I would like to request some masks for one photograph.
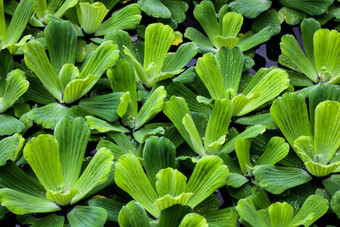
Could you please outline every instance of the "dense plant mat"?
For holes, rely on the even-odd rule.
[[[0,0],[0,226],[96,227],[107,226],[138,227],[215,227],[252,226],[257,227],[340,226],[340,85],[340,0],[214,0],[137,0]]]

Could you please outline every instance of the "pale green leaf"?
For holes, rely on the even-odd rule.
[[[158,199],[156,199],[154,204],[156,209],[158,213],[161,213],[161,211],[175,205],[180,204],[185,205],[187,204],[189,199],[192,197],[193,193],[183,193],[178,196],[174,197],[168,194]]]
[[[180,195],[185,191],[187,178],[180,172],[171,168],[165,168],[161,170],[160,170],[156,176],[157,178],[156,187],[159,197],[163,197],[167,195],[169,195],[173,197],[176,197]]]
[[[312,179],[312,178],[307,172],[303,170],[298,168],[267,165],[262,165],[257,167],[253,172],[255,179],[261,187],[265,189],[269,192],[273,194],[279,194],[290,188],[292,188],[302,184],[306,183]]]
[[[161,0],[139,0],[138,3],[142,11],[144,11],[147,15],[158,18],[170,18],[172,14],[171,13],[169,9],[166,6]]]
[[[192,41],[196,43],[196,44],[200,49],[201,51],[205,53],[210,52],[216,52],[212,43],[208,38],[196,29],[192,27],[188,27],[183,35],[187,38]]]
[[[232,10],[236,12],[240,13],[244,16],[248,18],[254,18],[258,16],[261,13],[269,9],[272,4],[272,2],[268,0],[238,0],[234,1],[229,5],[231,9]]]
[[[72,227],[101,227],[105,224],[107,217],[107,213],[105,209],[100,207],[84,206],[77,205],[68,213],[67,214],[67,219]]]
[[[88,75],[88,76],[82,79],[75,79],[68,83],[64,90],[63,101],[67,103],[72,103],[83,97],[86,93],[88,93],[98,80],[99,78],[93,75]]]
[[[93,158],[80,177],[75,183],[72,188],[76,189],[80,192],[72,199],[71,204],[74,204],[80,200],[88,194],[93,188],[102,184],[107,180],[110,172],[113,159],[113,154],[109,149],[105,148],[101,148],[96,154]]]
[[[263,114],[259,114],[251,116],[247,116],[239,118],[236,121],[235,119],[235,123],[243,125],[253,125],[260,124],[264,126],[268,129],[271,130],[276,129],[278,128],[270,113],[265,113]]]
[[[58,142],[53,136],[49,135],[39,135],[28,142],[25,147],[23,153],[26,160],[30,165],[40,182],[44,187],[47,190],[57,191],[61,190],[64,184],[63,176],[61,170],[60,157],[59,155]]]
[[[204,217],[199,215],[200,214],[193,213],[189,213],[184,217],[179,226],[180,227],[208,227],[208,224],[205,218]]]
[[[88,2],[79,2],[79,3],[76,8],[77,12],[77,16],[79,23],[83,29],[86,33],[91,34],[97,31],[106,15],[109,11],[105,6],[104,4],[100,2],[96,2],[92,4]]]
[[[243,174],[246,175],[247,173],[247,166],[249,166],[251,165],[250,156],[250,152],[251,140],[247,138],[239,138],[241,139],[237,139],[235,146],[235,150],[240,167]]]
[[[270,219],[272,226],[284,227],[289,226],[289,224],[293,216],[294,211],[292,206],[285,202],[281,203],[279,202],[277,202],[273,204],[268,208],[268,214],[269,212]]]
[[[313,39],[315,32],[321,28],[320,23],[313,18],[307,18],[309,19],[304,19],[301,24],[301,30],[303,42],[304,49],[308,58],[309,58],[312,63],[314,62],[314,46]]]
[[[289,144],[285,142],[285,140],[281,137],[272,137],[268,143],[266,149],[266,151],[264,152],[256,163],[256,165],[264,165],[262,164],[274,165],[288,155],[289,151]]]
[[[25,141],[20,134],[14,134],[13,136],[7,137],[1,140],[0,141],[0,166],[1,166],[5,165],[7,160],[10,160],[15,161]]]
[[[149,227],[150,225],[148,217],[145,211],[141,205],[138,202],[134,201],[130,201],[127,205],[123,207],[119,213],[118,220],[119,225],[122,227]]]
[[[242,52],[244,52],[253,48],[258,45],[263,43],[267,41],[271,38],[272,34],[271,28],[272,27],[268,26],[258,31],[260,32],[255,33],[251,31],[248,32],[242,37],[237,45],[237,47],[239,47]]]
[[[332,198],[331,203],[332,210],[337,214],[338,218],[340,218],[340,191],[339,191],[337,192],[336,192]]]
[[[186,192],[192,192],[193,194],[188,203],[189,206],[194,207],[196,206],[205,199],[216,190],[225,185],[226,185],[229,172],[228,167],[224,165],[222,159],[216,156],[205,156],[198,161],[190,178],[187,184]]]
[[[41,213],[52,212],[57,211],[62,209],[55,203],[44,198],[41,198],[27,194],[7,188],[2,188],[4,189],[0,189],[0,199],[2,206],[4,206],[11,212],[19,215],[31,213]]]
[[[115,174],[115,181],[118,186],[126,192],[134,199],[140,203],[147,211],[155,217],[159,216],[158,215],[153,204],[158,197],[156,193],[146,175],[137,157],[132,154],[127,154],[120,157],[116,165]]]
[[[191,115],[187,114],[183,117],[182,122],[183,126],[184,124],[185,129],[189,135],[190,141],[194,149],[194,151],[202,157],[206,154],[206,152],[203,146],[201,138]]]

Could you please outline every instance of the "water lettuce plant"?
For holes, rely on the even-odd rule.
[[[338,226],[340,218],[340,70],[339,40],[340,0],[279,0],[137,0],[0,0],[0,226],[102,227],[107,226],[138,227],[163,227],[314,226]]]

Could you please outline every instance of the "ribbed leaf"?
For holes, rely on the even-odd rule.
[[[234,207],[230,208],[226,208],[211,212],[204,216],[207,221],[209,226],[214,227],[218,227],[224,225],[232,227],[237,227],[238,225],[238,220],[239,216],[235,208]]]
[[[109,78],[110,84],[113,91],[114,92],[129,92],[132,103],[133,110],[131,114],[135,117],[137,114],[138,108],[137,97],[136,82],[136,78],[135,73],[133,68],[127,61],[122,59],[118,61],[116,65],[111,69],[109,69],[107,73],[107,77]]]
[[[126,192],[133,198],[137,201],[151,214],[155,217],[159,216],[158,215],[154,207],[153,203],[158,197],[150,182],[146,176],[139,161],[137,157],[132,154],[127,154],[120,157],[116,165],[115,174],[115,181],[118,186]]]
[[[264,152],[256,163],[256,165],[262,165],[266,164],[270,165],[274,165],[288,155],[289,151],[289,144],[285,142],[285,140],[281,137],[272,137],[268,143],[266,149],[266,151]]]
[[[58,77],[51,64],[46,54],[42,45],[37,41],[32,41],[26,45],[24,50],[25,56],[25,62],[28,68],[33,71],[40,80],[45,87],[57,100],[62,101],[62,91],[59,82]]]
[[[93,75],[88,75],[88,76],[82,79],[75,79],[68,83],[64,90],[63,101],[67,103],[72,103],[83,97],[86,93],[88,93],[98,80],[99,78]]]
[[[62,119],[68,114],[70,110],[69,108],[65,106],[55,102],[38,108],[32,109],[28,114],[29,119],[33,120],[38,124],[42,125],[44,128],[53,129],[54,129],[58,122]]]
[[[251,200],[251,198],[247,197],[249,198],[239,200],[237,205],[236,208],[241,218],[247,222],[253,225],[255,225],[255,224],[262,227],[267,227],[268,225],[266,222],[265,217],[259,214],[259,213],[255,208],[253,203]]]
[[[235,95],[236,93],[237,95],[239,86],[241,79],[244,62],[244,57],[242,53],[239,48],[234,48],[230,50],[224,48],[220,48],[216,54],[216,57],[221,69],[222,78],[225,90],[232,89],[234,89]]]
[[[197,45],[203,53],[212,52],[216,52],[212,43],[208,38],[196,29],[192,27],[188,27],[185,32],[184,36],[190,40],[196,43]]]
[[[77,39],[77,33],[71,22],[67,21],[53,21],[47,25],[44,34],[45,34],[48,51],[51,63],[56,73],[59,74],[60,71],[64,64],[68,63],[73,64],[75,63],[76,51],[77,43],[76,45]]]
[[[109,131],[118,132],[126,132],[124,133],[130,132],[129,130],[122,126],[119,122],[109,123],[103,120],[90,116],[86,116],[87,122],[87,123],[92,130],[94,129],[100,132],[111,132]]]
[[[225,137],[227,133],[229,124],[231,120],[232,112],[233,112],[231,103],[228,99],[224,99],[222,100],[216,100],[210,115],[205,134],[204,141],[205,149],[206,149],[208,153],[213,154],[217,153],[219,150],[212,150],[208,149],[208,146],[212,143],[218,140],[222,137]]]
[[[285,202],[281,203],[280,202],[276,202],[269,207],[268,211],[270,218],[272,226],[276,226],[281,227],[289,226],[289,224],[293,216],[294,211],[292,206]]]
[[[258,167],[253,171],[256,180],[262,188],[266,189],[269,192],[273,194],[279,194],[290,188],[292,188],[296,186],[301,185],[311,180],[312,178],[308,173],[301,169],[297,168],[266,165],[262,165]]]
[[[312,195],[307,198],[307,199],[291,222],[290,225],[295,226],[303,225],[305,226],[309,226],[327,212],[329,205],[328,201],[325,199],[320,195]]]
[[[156,187],[159,197],[165,197],[163,196],[169,195],[173,197],[176,197],[180,195],[185,191],[187,178],[180,172],[171,168],[164,168],[158,172],[157,177]]]
[[[171,17],[171,13],[170,11],[164,4],[161,0],[141,0],[138,2],[141,8],[147,15],[158,18],[169,18]]]
[[[105,209],[100,207],[85,206],[81,206],[77,205],[67,214],[67,219],[69,222],[70,226],[79,227],[100,227],[104,225],[106,221],[107,217],[107,213]]]
[[[300,72],[304,74],[310,79],[314,82],[317,82],[318,78],[318,75],[316,70],[313,64],[309,60],[303,52],[297,42],[293,35],[284,35],[281,40],[280,45],[281,51],[282,49],[282,54],[293,64],[291,68],[296,71]],[[281,64],[281,60],[279,57],[279,61]]]
[[[307,18],[309,19],[304,19],[301,24],[301,30],[304,48],[305,51],[307,56],[310,60],[310,62],[314,63],[314,46],[313,39],[315,32],[321,28],[320,23],[313,18]]]
[[[153,74],[156,75],[160,73],[167,53],[175,36],[175,34],[173,30],[170,26],[161,24],[162,23],[155,23],[157,24],[152,24],[147,27],[145,31],[145,48],[144,65],[144,69],[148,69],[151,64],[155,64],[153,71]]]
[[[81,2],[77,5],[76,9],[77,11],[77,15],[79,23],[85,32],[89,34],[96,32],[106,15],[109,11],[105,6],[104,4],[100,2],[96,2],[92,4],[91,4],[87,2]]]
[[[289,84],[288,74],[284,71],[280,69],[275,69],[268,72],[255,86],[248,90],[243,91],[243,94],[246,95],[258,92],[259,96],[253,99],[243,108],[241,112],[236,115],[241,116],[246,114],[254,110],[269,101],[277,96],[283,91],[288,88]],[[256,80],[256,76],[252,80]]]
[[[316,107],[315,112],[315,130],[314,135],[315,133],[314,139],[315,155],[320,155],[320,160],[323,164],[327,164],[332,158],[340,145],[340,103],[335,101],[326,101],[321,103]]]
[[[251,116],[247,116],[239,118],[240,119],[235,120],[235,123],[245,125],[253,125],[260,124],[271,130],[276,129],[278,128],[270,113],[265,113],[263,114],[259,114]]]
[[[260,125],[255,125],[248,128],[244,131],[236,136],[232,139],[224,144],[221,149],[219,153],[222,154],[222,153],[227,154],[231,153],[235,148],[236,141],[241,138],[253,138],[260,134],[264,133],[266,129],[264,126]]]
[[[205,150],[203,146],[201,138],[191,115],[187,114],[183,117],[182,121],[182,125],[183,124],[189,136],[190,140],[190,145],[191,143],[194,150],[194,151],[202,157],[206,154]]]
[[[10,211],[13,213],[20,215],[32,213],[41,213],[52,212],[57,211],[62,209],[55,203],[44,198],[37,197],[7,188],[2,188],[4,189],[0,189],[0,199],[2,206],[4,206]]]
[[[118,222],[118,215],[124,204],[125,203],[120,202],[116,200],[104,198],[95,198],[88,201],[90,207],[91,206],[104,208],[107,212],[107,221],[113,221]]]
[[[185,206],[178,204],[163,210],[162,211],[159,220],[159,227],[168,227],[179,226],[180,223],[185,215],[193,212],[192,208],[188,207],[190,206]]]
[[[19,40],[26,27],[26,26],[34,12],[34,11],[37,6],[36,1],[32,0],[22,0],[24,1],[20,1],[14,13],[10,23],[8,26],[7,31],[7,41],[5,38],[5,43],[17,43]]]
[[[251,165],[250,156],[250,152],[251,140],[247,138],[241,138],[237,140],[235,146],[235,150],[240,167],[243,174],[246,175],[247,171],[247,166],[249,166]]]
[[[6,50],[2,49],[4,50],[0,50],[0,62],[2,62],[2,64],[0,66],[0,96],[1,98],[4,94],[6,82],[7,74],[13,69],[14,63],[13,58],[10,53]],[[0,38],[1,36],[1,31],[0,33]]]
[[[186,192],[191,192],[194,194],[189,201],[188,205],[194,208],[196,206],[205,199],[216,190],[223,186],[227,184],[226,180],[229,174],[228,167],[224,165],[222,159],[216,156],[205,156],[198,161],[192,174],[187,184]]]
[[[106,71],[107,70],[115,65],[119,57],[119,53],[117,45],[111,41],[105,41],[91,54],[90,58],[86,61],[82,67],[81,73],[80,74],[78,78],[83,79],[89,75],[92,75],[97,77],[100,78]]]
[[[62,5],[59,8],[54,14],[55,17],[59,17],[60,18],[65,14],[67,10],[75,6],[78,2],[78,0],[67,0],[65,1],[64,1]]]
[[[78,106],[79,106],[89,113],[101,118],[110,122],[113,122],[119,119],[117,112],[117,109],[120,103],[120,97],[121,97],[123,93],[119,92],[115,92],[117,93],[111,93],[103,95],[91,97],[86,99],[82,99],[79,103]]]
[[[254,32],[258,32],[262,30],[264,28],[268,26],[270,26],[272,35],[276,35],[280,33],[281,31],[281,23],[280,18],[278,12],[274,9],[270,9],[260,14],[256,19],[252,25],[252,29]]]
[[[141,17],[141,12],[137,4],[130,4],[125,7],[119,10],[113,12],[110,18],[109,18],[104,22],[100,25],[95,34],[95,36],[101,36],[106,34],[111,31],[118,29],[125,30],[133,29],[140,23],[142,16]]]
[[[60,216],[55,214],[51,214],[38,220],[34,222],[31,226],[32,227],[46,226],[53,227],[62,227],[64,226],[65,218],[64,216]]]
[[[102,184],[107,180],[110,172],[113,159],[113,155],[110,150],[105,148],[101,148],[96,154],[93,158],[80,177],[72,187],[80,192],[72,199],[71,204],[74,204],[80,200],[88,194],[93,188]]]
[[[139,128],[154,117],[156,115],[163,110],[164,99],[166,96],[166,91],[164,87],[165,86],[159,86],[158,88],[151,93],[146,101],[138,113],[135,120],[135,130]]]
[[[336,192],[332,198],[331,203],[332,210],[337,214],[338,218],[340,218],[340,191],[339,191],[337,192]]]
[[[168,139],[163,137],[159,138],[154,136],[151,136],[146,140],[143,151],[143,156],[144,164],[147,174],[149,180],[154,187],[156,182],[156,174],[161,170],[169,167],[173,168],[175,163],[176,149],[172,142]],[[163,196],[162,194],[158,196]],[[177,196],[176,194],[172,196]]]
[[[184,1],[178,0],[166,1],[162,0],[162,3],[166,5],[169,10],[170,10],[172,19],[176,21],[178,23],[182,22],[186,19],[186,15],[185,13],[188,9],[189,8],[188,4]]]
[[[226,92],[224,86],[224,80],[223,82],[221,71],[218,62],[216,58],[212,53],[208,53],[199,58],[197,62],[196,71],[208,90],[210,94],[213,99],[221,99],[226,98]]]
[[[335,30],[321,29],[316,31],[314,35],[314,46],[315,64],[317,72],[321,73],[320,77],[321,81],[326,81],[328,76],[330,76],[326,74],[331,74],[331,76],[338,76],[340,72],[340,67],[337,62],[337,60],[340,56],[340,33]]]
[[[17,69],[8,74],[8,75],[6,79],[6,84],[4,88],[4,92],[3,97],[0,97],[0,113],[4,112],[12,106],[18,99],[21,96],[26,92],[29,86],[29,82],[27,81],[23,71]]]
[[[61,168],[65,185],[70,188],[71,188],[78,178],[80,174],[82,164],[88,140],[90,135],[90,131],[84,119],[80,118],[72,119],[74,118],[66,117],[61,121],[60,121],[55,129],[54,135],[58,142],[59,147],[60,159]]]
[[[7,137],[1,140],[0,143],[0,166],[2,166],[6,164],[6,161],[12,159],[10,160],[15,161],[25,141],[20,134],[14,134],[13,136]]]
[[[154,204],[156,209],[158,213],[161,213],[161,211],[175,205],[179,204],[186,205],[191,197],[192,197],[193,193],[183,193],[178,196],[174,197],[170,195],[165,195],[165,196],[158,199],[156,199]]]
[[[179,226],[180,227],[208,227],[208,223],[207,223],[206,219],[198,214],[194,213],[189,213],[184,217]]]
[[[237,47],[239,47],[242,52],[244,52],[253,48],[258,45],[263,43],[267,41],[271,38],[272,34],[272,30],[270,26],[268,26],[258,31],[260,32],[255,33],[251,31],[247,32],[240,40],[237,45]]]
[[[333,3],[333,0],[323,0],[313,1],[305,0],[301,0],[297,2],[292,0],[280,0],[280,3],[285,6],[291,8],[302,11],[310,15],[314,16],[324,14],[327,10],[329,6]]]
[[[40,182],[44,187],[47,190],[57,191],[61,190],[64,183],[63,177],[62,175],[59,155],[58,142],[53,136],[49,135],[40,135],[34,138],[26,144],[23,153],[26,160],[30,165]]]
[[[221,35],[221,29],[219,24],[217,21],[216,13],[215,8],[212,2],[210,1],[202,1],[198,6],[197,4],[194,10],[194,15],[201,25],[212,43],[216,46],[217,46],[215,42],[215,37]]]
[[[150,225],[148,217],[145,211],[141,205],[138,202],[134,201],[130,201],[127,205],[122,208],[119,214],[118,218],[119,226],[124,227],[149,227]]]
[[[165,72],[175,72],[179,70],[180,70],[187,65],[192,58],[196,55],[198,51],[198,47],[193,43],[185,43],[180,46],[174,54],[168,54],[166,60],[165,64],[163,66],[162,71]]]
[[[309,121],[307,107],[305,102],[305,98],[301,95],[292,93],[285,94],[274,102],[270,110],[272,117],[291,146],[294,150],[294,142],[298,137],[303,136],[312,136]]]
[[[261,13],[265,11],[271,7],[272,2],[268,0],[236,0],[229,5],[232,10],[236,12],[240,13],[244,16],[248,18],[254,18],[256,17]]]

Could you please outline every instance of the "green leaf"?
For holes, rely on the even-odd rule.
[[[160,170],[156,176],[157,180],[155,184],[157,192],[159,196],[159,197],[163,197],[167,195],[174,197],[180,196],[185,191],[187,178],[180,172],[171,168],[164,168]],[[189,194],[191,193],[186,193]]]
[[[183,117],[182,121],[182,125],[183,124],[190,138],[190,143],[192,146],[194,151],[202,157],[206,154],[206,152],[202,144],[202,141],[198,131],[191,115],[187,114]]]
[[[313,39],[315,32],[321,28],[320,23],[314,19],[312,18],[307,18],[309,19],[304,19],[301,24],[301,30],[304,48],[305,51],[308,58],[309,58],[312,63],[315,62],[314,59],[314,46]]]
[[[222,154],[222,153],[227,154],[231,153],[235,148],[236,142],[238,139],[243,138],[253,138],[260,134],[264,133],[266,129],[264,126],[260,125],[255,125],[246,129],[246,130],[239,134],[229,141],[226,142],[222,147],[219,153]]]
[[[146,28],[145,33],[145,45],[144,68],[145,70],[151,67],[155,67],[153,69],[153,75],[156,75],[160,73],[167,53],[171,45],[171,44],[175,37],[175,34],[173,30],[170,26],[161,24],[160,22],[155,24],[151,24]],[[149,87],[149,82],[145,84]],[[148,80],[153,79],[149,77]]]
[[[193,195],[190,199],[187,205],[194,207],[196,206],[205,199],[216,190],[223,186],[227,183],[226,181],[229,174],[228,167],[224,165],[222,159],[216,156],[205,156],[198,161],[192,174],[187,184],[186,191],[187,192],[191,193],[192,191]]]
[[[279,34],[281,31],[281,23],[278,12],[274,9],[270,9],[260,14],[256,19],[252,25],[252,29],[254,32],[258,32],[265,28],[265,27],[270,26],[271,30],[271,32],[273,36]]]
[[[285,142],[285,140],[281,137],[272,137],[268,143],[266,149],[266,151],[264,152],[256,163],[256,165],[262,165],[266,164],[270,165],[274,165],[281,160],[287,156],[289,152],[289,144]]]
[[[47,25],[44,34],[45,34],[48,51],[51,63],[56,73],[59,74],[60,71],[64,64],[68,63],[73,64],[75,63],[76,51],[77,33],[75,29],[70,21],[53,21]]]
[[[216,58],[219,64],[221,71],[224,88],[226,90],[230,89],[234,89],[235,94],[239,93],[238,92],[239,86],[241,80],[242,72],[244,64],[244,57],[240,49],[236,47],[230,50],[224,48],[220,48],[217,52],[216,54]]]
[[[294,142],[298,137],[303,136],[312,136],[311,129],[309,122],[307,107],[306,105],[304,96],[294,93],[287,93],[275,100],[270,110],[272,117],[279,128],[293,149],[295,149]]]
[[[284,20],[288,25],[297,25],[306,17],[305,13],[302,12],[297,10],[292,9],[292,8],[283,7],[278,11],[280,19],[283,23]]]
[[[229,208],[221,209],[213,212],[209,212],[206,216],[205,214],[205,218],[207,221],[209,226],[214,227],[218,227],[224,225],[232,227],[237,227],[238,225],[238,220],[239,216],[235,208],[231,207],[233,208]]]
[[[188,207],[190,206],[185,206],[178,204],[177,204],[161,211],[160,217],[159,220],[159,227],[168,227],[179,226],[180,223],[186,214],[191,213],[193,212],[192,208]]]
[[[93,75],[88,75],[88,76],[82,79],[75,79],[68,83],[64,91],[63,101],[67,103],[72,103],[83,97],[86,93],[88,93],[98,80],[99,78]]]
[[[207,223],[206,219],[198,214],[194,213],[189,213],[184,217],[179,226],[180,227],[208,227],[208,223]]]
[[[113,159],[113,155],[110,150],[105,148],[101,148],[96,154],[93,158],[80,177],[71,188],[77,189],[80,192],[72,199],[71,204],[74,204],[86,196],[93,188],[102,184],[107,180],[110,172]]]
[[[305,226],[309,226],[318,219],[326,213],[329,207],[329,202],[320,195],[312,195],[310,196],[309,196],[300,209],[291,222],[290,225],[295,226],[303,225]]]
[[[269,9],[272,4],[272,2],[268,0],[236,0],[229,4],[229,6],[233,12],[234,11],[240,13],[244,16],[248,18],[255,18],[261,13]]]
[[[172,14],[171,13],[169,9],[166,6],[161,0],[139,0],[138,3],[142,11],[143,11],[148,15],[157,18],[170,18]]]
[[[248,103],[245,106],[237,116],[241,116],[246,114],[254,110],[269,101],[277,96],[286,89],[288,88],[289,84],[288,74],[284,71],[280,69],[274,69],[266,73],[261,79],[260,74],[263,72],[258,72],[253,79],[248,85],[246,89],[243,91],[243,95],[249,95],[258,92],[259,96],[253,99]],[[253,80],[259,83],[252,87],[253,83],[252,82]]]
[[[337,214],[338,218],[340,218],[340,191],[339,191],[337,192],[336,192],[332,198],[331,203],[332,210]]]
[[[212,53],[216,52],[212,43],[208,38],[196,29],[192,27],[188,27],[185,32],[184,37],[185,37],[194,42],[200,49],[203,53],[214,52]]]
[[[239,118],[236,121],[235,119],[235,123],[245,125],[253,125],[260,124],[264,126],[268,129],[271,130],[276,129],[278,128],[270,113],[265,113],[263,114],[259,114],[251,116],[247,116]]]
[[[159,216],[158,215],[153,204],[158,197],[150,182],[146,176],[139,161],[137,157],[132,154],[127,154],[120,157],[116,165],[115,174],[115,181],[118,186],[126,192],[134,199],[140,203],[147,211],[155,217]]]
[[[105,35],[109,32],[117,29],[126,30],[134,29],[140,22],[142,17],[141,12],[138,6],[138,4],[130,4],[125,7],[119,10],[117,10],[112,13],[111,17],[107,19],[104,23],[101,24],[95,33],[95,36],[100,36]]]
[[[5,139],[0,140],[0,166],[4,166],[6,163],[6,161],[11,159],[11,160],[15,161],[23,145],[24,141],[25,141],[20,134],[16,134],[14,135],[9,137],[3,138]]]
[[[296,186],[301,185],[311,180],[312,178],[308,173],[303,170],[298,168],[267,165],[262,165],[258,167],[253,171],[256,180],[262,188],[273,194],[279,194],[290,188],[292,188]]]
[[[162,111],[164,102],[164,98],[166,97],[166,91],[164,87],[165,86],[159,86],[158,88],[151,93],[146,101],[138,113],[135,120],[135,130],[139,128],[143,125],[150,120],[160,112]]]
[[[290,68],[294,70],[302,73],[305,75],[314,82],[317,82],[318,78],[318,74],[315,67],[312,62],[308,59],[301,49],[294,36],[290,35],[285,35],[281,38],[280,47],[282,51],[282,55],[289,60],[292,65]],[[280,57],[279,59],[279,63],[285,65],[284,62],[283,64]]]
[[[181,204],[183,205],[187,204],[191,197],[192,197],[193,193],[182,193],[178,196],[174,197],[168,194],[158,199],[156,199],[154,204],[156,209],[158,213],[161,213],[161,211],[177,204]]]
[[[335,101],[326,101],[321,103],[316,107],[315,112],[315,132],[314,139],[315,155],[320,155],[320,160],[323,164],[327,164],[332,158],[340,145],[340,137],[338,136],[340,132],[340,128],[337,127],[340,125],[340,103]]]
[[[166,1],[162,0],[162,3],[166,5],[169,10],[170,10],[172,19],[176,21],[178,23],[182,22],[186,19],[186,15],[185,13],[188,9],[189,7],[187,3],[185,1],[177,0]]]
[[[247,138],[241,138],[237,140],[235,146],[235,150],[240,167],[243,174],[246,175],[247,171],[247,166],[249,166],[251,165],[250,156],[250,152],[251,140]]]
[[[263,43],[267,41],[271,38],[272,34],[272,30],[270,26],[268,26],[258,31],[260,32],[255,33],[251,31],[248,32],[242,37],[237,45],[237,47],[239,47],[242,52],[244,52],[253,48],[258,45]]]
[[[63,3],[59,8],[54,14],[55,17],[57,17],[61,18],[68,10],[69,9],[75,6],[78,2],[78,0],[67,0],[63,2]]]
[[[269,226],[266,222],[265,217],[261,215],[260,214],[255,208],[253,202],[251,201],[251,197],[247,197],[249,198],[239,200],[237,205],[236,208],[241,218],[247,222],[254,225],[256,222],[256,225],[263,227],[265,227]]]
[[[39,180],[46,190],[58,191],[61,190],[64,183],[59,156],[58,142],[53,136],[49,135],[40,135],[34,138],[26,144],[23,153],[26,160],[30,165]],[[46,151],[47,147],[49,149]]]
[[[8,75],[6,79],[6,84],[4,88],[4,90],[3,97],[0,97],[0,113],[4,112],[12,106],[27,90],[29,86],[29,82],[26,79],[23,71],[17,69],[8,74]]]
[[[72,227],[100,227],[104,225],[106,221],[107,217],[107,213],[105,209],[100,207],[84,206],[76,205],[67,215],[67,219]]]
[[[159,138],[154,136],[151,136],[146,140],[143,151],[143,156],[144,164],[148,178],[152,185],[155,187],[156,179],[156,174],[162,169],[170,167],[174,167],[176,153],[176,149],[172,142],[168,139],[163,137]],[[160,197],[162,196],[164,195],[160,195]]]
[[[25,62],[28,68],[33,71],[40,80],[45,87],[57,100],[62,101],[62,91],[59,82],[58,77],[51,64],[46,54],[42,45],[37,41],[32,41],[25,45],[24,56],[25,54]]]
[[[233,12],[229,12],[225,14],[222,19],[222,37],[234,38],[237,36],[241,29],[243,22],[243,16],[240,14]],[[228,49],[232,49],[234,47],[232,47]]]
[[[206,130],[204,139],[205,149],[206,149],[208,153],[213,154],[217,153],[220,149],[216,150],[212,151],[213,150],[208,149],[208,146],[216,141],[218,141],[222,136],[224,139],[227,133],[229,124],[231,120],[232,112],[233,112],[231,103],[229,99],[224,99],[222,100],[216,100],[211,112]]]
[[[134,201],[130,201],[127,205],[122,208],[119,214],[118,219],[119,226],[124,227],[149,227],[150,225],[148,217],[145,211],[141,205],[138,202]]]
[[[122,96],[122,92],[117,92],[115,93],[114,93],[91,97],[86,99],[82,99],[79,103],[78,106],[85,110],[87,112],[103,119],[107,121],[112,122],[117,121],[118,119],[117,109],[120,103],[120,97]]]
[[[65,218],[64,216],[60,216],[55,214],[51,214],[49,215],[44,217],[34,222],[31,226],[34,227],[44,226],[57,227],[62,227],[64,226]]]
[[[78,179],[80,173],[83,160],[88,140],[90,135],[90,131],[84,119],[82,118],[78,118],[74,119],[70,117],[66,117],[59,122],[55,129],[54,135],[58,142],[60,157],[61,170],[63,175],[64,182],[67,187],[71,188]]]
[[[118,222],[118,215],[124,204],[124,203],[112,199],[102,198],[95,198],[88,201],[89,205],[89,206],[98,207],[104,208],[107,212],[107,221],[111,221]]]
[[[51,103],[47,105],[37,108],[31,110],[28,114],[29,119],[33,120],[38,124],[42,125],[44,128],[53,129],[54,129],[58,122],[62,119],[68,114],[70,110],[69,108],[65,106],[55,102],[56,103]]]
[[[77,12],[77,16],[79,23],[83,29],[86,33],[91,34],[97,31],[106,15],[109,11],[105,6],[104,4],[100,2],[96,2],[92,4],[91,4],[87,2],[79,2],[79,3],[76,8]]]
[[[19,215],[31,213],[41,213],[52,212],[57,211],[62,209],[55,203],[44,198],[37,197],[7,188],[2,188],[4,189],[0,189],[0,199],[2,206],[4,206],[11,212]]]
[[[289,226],[289,224],[293,216],[294,211],[292,206],[285,202],[281,203],[279,202],[277,202],[273,204],[268,208],[268,214],[269,212],[270,219],[272,226],[278,226],[282,227]]]
[[[302,11],[312,16],[315,16],[323,14],[327,11],[329,6],[333,3],[333,0],[322,0],[316,1],[302,0],[298,2],[291,0],[280,0],[280,4],[285,5],[283,6],[287,7]]]
[[[121,59],[117,63],[113,68],[108,70],[107,75],[108,78],[113,92],[129,92],[132,103],[132,105],[133,109],[131,114],[136,117],[138,110],[137,96],[136,83],[136,78],[134,70],[132,66],[125,60]]]
[[[340,55],[340,33],[335,30],[321,29],[316,31],[314,35],[314,48],[315,64],[317,72],[321,73],[320,77],[321,81],[327,80],[327,73],[329,73],[333,76],[337,76],[340,72],[340,68],[336,60]]]
[[[13,69],[14,65],[13,57],[11,55],[8,50],[3,50],[5,49],[1,50],[0,51],[0,62],[2,62],[2,64],[0,66],[0,96],[1,98],[4,94],[6,82],[7,74]],[[1,33],[0,31],[0,35],[1,37]]]
[[[216,58],[212,53],[208,53],[199,58],[197,62],[196,71],[208,90],[210,94],[213,99],[222,99],[226,98],[226,91],[223,85],[224,85],[220,68],[218,62]]]
[[[115,65],[118,60],[119,56],[119,51],[117,50],[118,46],[112,41],[105,41],[96,49],[86,61],[82,67],[81,74],[80,72],[79,78],[82,79],[86,78],[88,75],[92,75],[98,77],[96,78],[100,78],[106,71],[107,70]]]
[[[18,42],[24,31],[29,20],[33,14],[36,7],[37,6],[36,1],[32,0],[22,0],[24,1],[20,1],[14,13],[10,23],[8,26],[7,31],[7,39],[5,39],[5,43],[9,44]]]

